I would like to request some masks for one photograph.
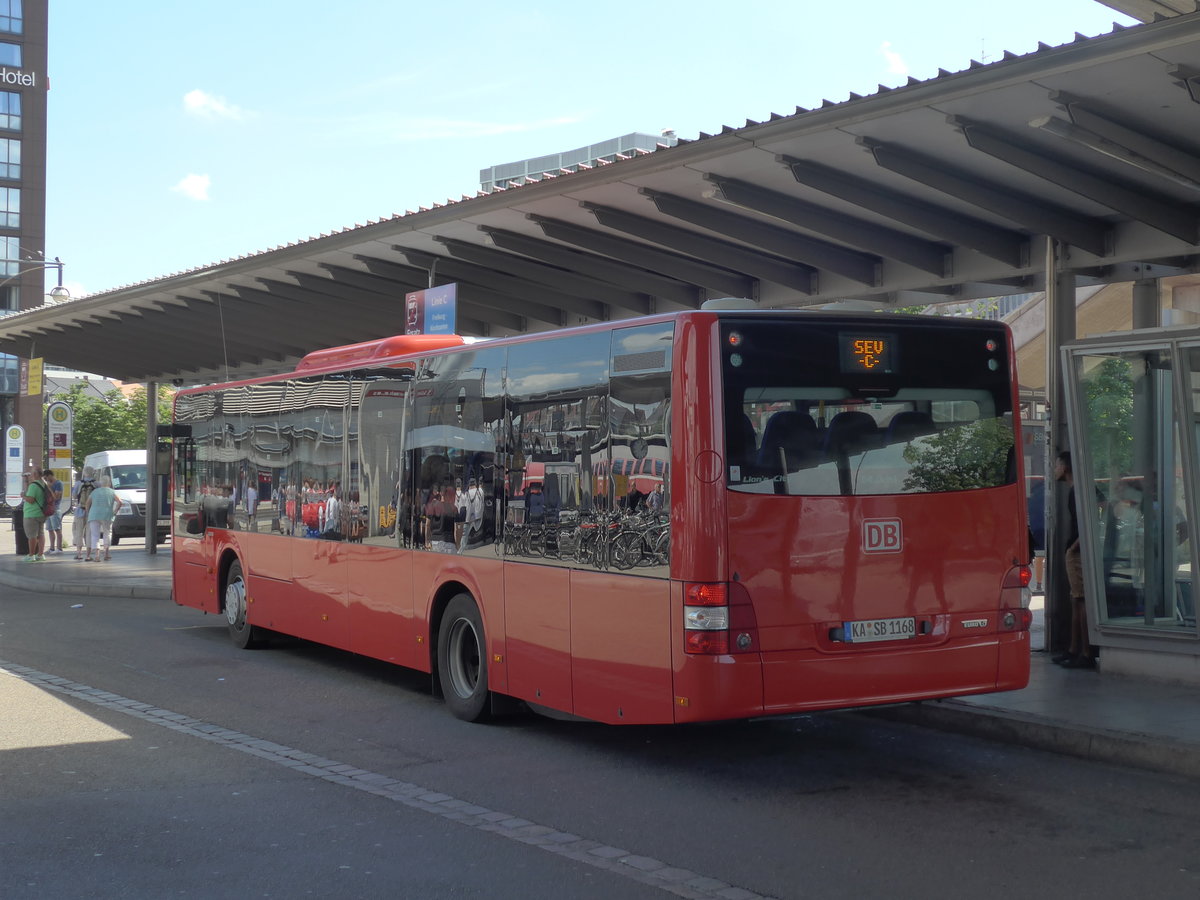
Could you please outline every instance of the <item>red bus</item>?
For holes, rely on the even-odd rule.
[[[401,336],[313,353],[289,374],[183,391],[176,396],[173,461],[173,584],[176,603],[224,616],[234,642],[248,648],[279,632],[427,672],[455,716],[476,721],[515,700],[605,723],[671,723],[742,718],[1018,689],[1029,675],[1029,547],[1011,336],[1002,323],[914,316],[800,311],[699,310],[496,340]]]

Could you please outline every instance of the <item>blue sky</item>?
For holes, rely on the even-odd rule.
[[[143,0],[51,0],[47,255],[64,260],[64,281],[76,297],[145,281],[475,193],[480,168],[585,145],[634,131],[657,133],[671,127],[683,139],[833,100],[966,67],[971,59],[995,61],[1007,50],[1018,54],[1110,30],[1113,22],[1134,23],[1093,0],[908,0],[857,0],[852,20],[837,12],[838,4],[800,0],[644,0],[639,4],[377,0],[215,0],[204,4]]]

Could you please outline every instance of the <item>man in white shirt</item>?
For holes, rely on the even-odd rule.
[[[459,546],[459,553],[464,553],[472,539],[478,541],[481,537],[484,509],[484,495],[475,478],[470,478],[467,490],[463,500],[464,516],[463,526]]]

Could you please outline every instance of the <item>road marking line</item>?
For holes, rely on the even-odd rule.
[[[22,679],[30,684],[118,712],[287,767],[293,771],[388,799],[472,827],[545,850],[691,900],[769,900],[773,898],[651,858],[546,826],[507,813],[495,811],[413,783],[405,782],[252,736],[0,659],[0,671]]]

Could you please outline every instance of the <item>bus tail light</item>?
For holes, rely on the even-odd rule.
[[[747,592],[739,582],[727,583],[694,583],[686,586],[684,612],[684,648],[686,653],[697,655],[722,655],[733,653],[758,651],[758,643],[756,618]]]
[[[1029,566],[1020,565],[1012,568],[1007,572],[1001,586],[1001,603],[1000,628],[1006,631],[1028,631],[1032,625],[1031,596],[1030,586],[1032,579],[1032,571]]]

